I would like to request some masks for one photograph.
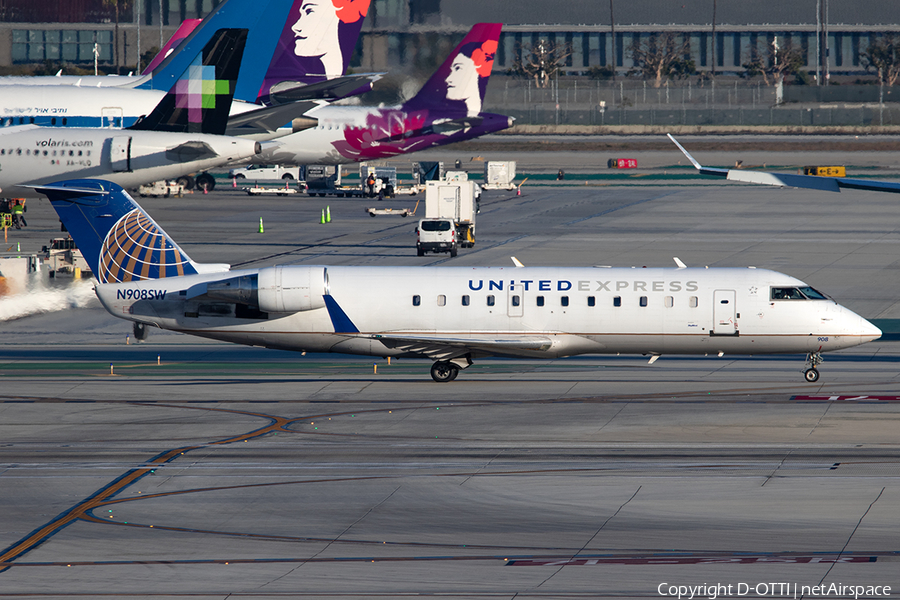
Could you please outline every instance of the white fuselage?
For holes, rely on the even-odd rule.
[[[40,195],[28,186],[75,178],[101,178],[131,188],[154,181],[176,178],[182,175],[235,163],[256,154],[258,144],[251,140],[224,136],[145,131],[70,128],[47,128],[27,125],[0,129],[0,193],[6,197],[35,197]],[[195,153],[183,149],[190,142],[202,147],[202,151]]]
[[[238,305],[205,299],[201,293],[208,282],[258,273],[262,282],[264,269],[98,285],[97,294],[108,311],[116,316],[190,334],[244,344],[294,350],[386,356],[409,355],[436,356],[426,347],[459,344],[474,348],[473,355],[505,355],[549,358],[589,353],[716,354],[815,353],[850,347],[878,338],[881,332],[866,320],[831,300],[773,300],[770,288],[806,286],[790,276],[763,269],[699,269],[383,267],[318,267],[284,266],[276,287],[268,292],[288,310],[239,315]],[[327,294],[347,317],[338,320],[321,300]],[[421,351],[408,340],[423,339]],[[515,339],[535,341],[516,346]]]
[[[139,117],[150,114],[166,95],[165,91],[156,90],[109,87],[93,87],[38,85],[0,85],[0,128],[18,125],[32,124],[60,128],[104,128],[119,129],[133,125]],[[260,109],[259,105],[234,100],[229,114],[235,115],[251,110]]]

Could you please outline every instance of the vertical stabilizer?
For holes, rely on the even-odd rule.
[[[129,129],[188,133],[205,133],[221,135],[225,133],[247,35],[247,29],[220,29],[211,39],[185,70],[156,108],[148,115],[140,119]]]
[[[257,95],[257,100],[266,100],[273,85],[283,82],[313,83],[342,76],[346,71],[353,53],[371,0],[295,0],[278,39]]]
[[[201,19],[185,19],[176,31],[142,72],[142,76],[150,74],[171,54],[177,51],[180,43],[201,23]]]
[[[81,179],[58,182],[36,189],[47,196],[100,283],[113,283],[165,278],[213,270],[226,270],[227,266],[219,264],[218,269],[206,268],[193,262],[187,255],[143,209],[117,184],[99,180]]]
[[[404,104],[404,110],[441,109],[456,114],[462,113],[470,117],[480,113],[484,100],[487,85],[498,46],[502,25],[497,23],[477,23],[415,96]]]

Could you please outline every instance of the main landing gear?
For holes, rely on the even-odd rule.
[[[454,380],[459,374],[459,367],[451,362],[441,361],[436,361],[431,368],[431,375],[435,382],[449,382]]]
[[[814,383],[819,379],[819,373],[816,367],[824,361],[821,355],[819,352],[808,353],[806,363],[809,367],[804,372],[804,376],[807,382]]]

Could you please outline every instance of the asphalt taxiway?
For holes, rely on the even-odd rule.
[[[896,515],[900,513],[900,347],[888,339],[827,356],[816,385],[802,379],[803,357],[663,357],[652,365],[636,356],[581,357],[555,361],[480,360],[450,385],[431,382],[426,361],[297,354],[221,344],[156,331],[142,344],[128,338],[130,325],[89,302],[84,307],[42,312],[2,323],[0,352],[0,598],[394,598],[423,595],[445,598],[658,598],[672,585],[730,584],[736,588],[765,584],[820,585],[900,586]],[[228,189],[205,196],[142,201],[149,212],[196,261],[246,264],[507,265],[513,255],[527,265],[669,266],[676,255],[688,265],[769,267],[799,277],[865,317],[887,326],[900,319],[896,196],[862,192],[831,194],[722,185],[677,188],[645,187],[544,187],[486,194],[478,220],[478,245],[453,259],[443,255],[415,256],[413,219],[367,216],[370,201],[315,198],[252,198]],[[59,230],[46,200],[29,202],[29,228],[16,233],[24,251],[36,249]],[[390,206],[413,206],[414,197],[381,202]],[[333,223],[317,224],[327,204]]]

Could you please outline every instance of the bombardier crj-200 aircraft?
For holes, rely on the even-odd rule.
[[[553,358],[582,354],[641,353],[657,357],[664,354],[739,354],[808,353],[807,381],[817,381],[821,352],[850,347],[880,338],[880,329],[799,280],[777,272],[755,268],[669,269],[594,268],[352,267],[290,265],[231,271],[228,265],[198,265],[116,184],[95,180],[68,180],[38,188],[48,197],[97,277],[96,294],[110,314],[135,322],[137,337],[147,325],[230,342],[289,350],[432,359],[431,375],[436,382],[450,381],[481,356]]]
[[[174,179],[185,174],[233,163],[256,155],[261,149],[260,142],[221,135],[227,126],[231,101],[247,33],[247,29],[224,29],[217,32],[154,110],[132,127],[122,130],[87,128],[48,128],[31,125],[0,128],[0,187],[6,197],[28,197],[36,195],[33,186],[71,177],[91,177],[107,179],[131,187],[163,179]]]

